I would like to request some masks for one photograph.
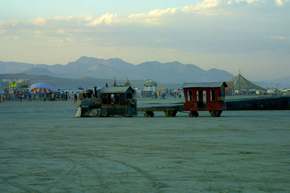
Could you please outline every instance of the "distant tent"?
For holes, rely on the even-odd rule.
[[[4,91],[7,87],[7,83],[3,82],[0,82],[0,91],[1,89],[4,93]]]
[[[32,84],[29,89],[32,93],[39,94],[44,94],[53,92],[55,90],[54,87],[48,84],[44,83],[34,83],[36,84]]]
[[[0,89],[3,88],[4,88],[5,84],[2,82],[0,82]]]
[[[3,95],[5,92],[4,93],[5,85],[3,82],[0,82],[0,95]]]
[[[227,89],[232,91],[230,92],[236,93],[234,92],[242,93],[246,94],[247,93],[255,91],[265,91],[267,90],[262,87],[257,85],[248,80],[243,76],[240,74],[236,75],[231,81],[228,82],[228,86],[230,87]]]

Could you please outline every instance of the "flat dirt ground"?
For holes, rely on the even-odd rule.
[[[161,114],[154,118],[145,118],[141,116],[134,118],[73,118],[74,108],[72,103],[56,102],[27,102],[23,103],[0,103],[0,193],[7,193],[173,193],[194,193],[198,192],[215,193],[234,193],[238,192],[259,193],[290,193],[290,111],[284,111],[224,112],[223,117],[219,118],[209,117],[208,113],[204,113],[198,118],[189,118],[184,114],[180,114],[175,118],[166,118]]]

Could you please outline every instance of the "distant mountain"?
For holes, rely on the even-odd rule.
[[[42,67],[37,67],[35,66],[23,72],[24,73],[30,75],[41,75],[54,76],[54,75],[51,71],[46,68]]]
[[[161,63],[157,61],[145,62],[138,65],[134,65],[117,58],[107,59],[101,59],[90,57],[82,57],[77,60],[64,65],[48,65],[42,64],[36,65],[24,63],[8,62],[0,62],[0,74],[15,73],[24,73],[32,75],[44,75],[56,77],[69,78],[76,79],[88,77],[88,78],[101,79],[130,79],[137,80],[152,79],[158,82],[165,83],[201,82],[216,81],[223,81],[230,80],[233,76],[229,73],[223,70],[216,69],[204,70],[193,64],[184,64],[177,62]]]
[[[29,69],[35,67],[33,66],[35,65],[26,63],[10,62],[4,62],[0,61],[0,74],[15,73],[21,73]]]
[[[263,85],[266,88],[290,88],[290,77],[286,77],[282,78],[273,80],[269,80],[258,82],[261,84],[259,85]]]
[[[56,88],[61,89],[69,89],[88,88],[92,88],[96,86],[99,87],[103,87],[107,83],[110,85],[114,84],[112,79],[104,79],[84,78],[76,79],[55,77],[44,75],[35,75],[19,73],[17,74],[0,74],[0,85],[1,83],[1,79],[6,79],[10,80],[19,79],[24,80],[28,80],[29,84],[32,84],[40,82],[44,82],[53,86]],[[140,80],[132,80],[130,81],[132,85],[133,86],[139,88],[143,88],[143,86],[144,82]],[[180,86],[181,85],[177,85],[167,84],[168,85],[164,85],[168,88],[176,88]],[[123,82],[118,81],[119,85]]]

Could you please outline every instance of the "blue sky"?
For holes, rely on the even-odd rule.
[[[157,0],[84,0],[80,1],[72,0],[10,0],[0,2],[0,60],[7,61],[20,61],[36,63],[66,63],[83,55],[103,58],[118,57],[137,64],[143,61],[156,60],[164,62],[177,60],[184,63],[196,64],[204,69],[215,68],[221,68],[234,73],[241,72],[253,79],[259,80],[289,76],[290,72],[290,2],[286,0]]]

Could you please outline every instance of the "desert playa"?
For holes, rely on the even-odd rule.
[[[201,192],[223,193],[228,192],[249,192],[262,193],[267,192],[284,193],[290,190],[289,180],[290,160],[290,111],[225,111],[221,118],[213,118],[202,112],[199,118],[190,118],[185,114],[180,113],[174,118],[165,118],[163,114],[157,115],[153,118],[145,118],[141,115],[134,118],[88,118],[82,119],[73,117],[75,107],[69,102],[8,102],[0,104],[0,192],[12,193],[25,192],[29,193],[84,192],[152,193]]]

